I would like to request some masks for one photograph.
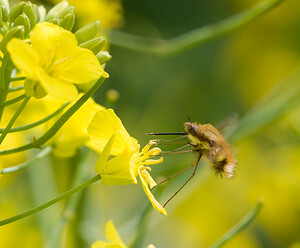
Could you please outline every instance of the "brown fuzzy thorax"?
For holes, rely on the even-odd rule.
[[[190,139],[191,145],[195,147],[195,151],[202,152],[206,157],[209,161],[217,173],[227,178],[229,178],[233,176],[236,165],[233,153],[228,143],[225,139],[216,128],[209,124],[204,124],[204,125],[188,122],[184,123],[186,133],[188,134],[188,138]]]

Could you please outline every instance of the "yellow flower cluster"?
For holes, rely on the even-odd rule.
[[[43,22],[36,25],[30,34],[30,44],[18,38],[14,38],[7,44],[7,48],[13,62],[17,68],[24,72],[27,79],[25,82],[25,91],[27,96],[33,96],[40,98],[48,94],[64,101],[74,100],[78,96],[78,91],[76,85],[84,84],[95,81],[101,76],[108,77],[108,74],[104,71],[95,55],[88,49],[79,47],[75,35],[69,31],[51,23]]]

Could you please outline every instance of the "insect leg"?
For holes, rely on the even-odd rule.
[[[195,168],[192,175],[188,179],[175,193],[171,196],[163,206],[164,207],[177,195],[180,191],[192,178],[195,174],[200,160],[202,156],[202,152],[201,154],[200,152],[196,160],[192,166],[188,168],[192,168],[195,164]]]
[[[192,165],[177,173],[167,178],[160,182],[154,187],[152,189],[161,184],[175,177],[176,176],[181,174],[190,169],[194,167],[198,160],[198,155]]]
[[[177,152],[163,153],[156,156],[159,156],[171,155],[185,153],[191,152],[195,152],[195,150],[188,150],[184,151],[179,151]]]
[[[156,142],[157,143],[162,144],[159,142],[163,142],[167,143],[181,139],[187,137],[187,135],[184,135],[182,136],[168,140],[169,139],[153,139],[152,141]]]
[[[176,149],[168,151],[163,151],[160,153],[164,154],[167,154],[171,152],[175,152],[183,149],[190,146],[190,144],[186,144],[188,145],[185,145]]]

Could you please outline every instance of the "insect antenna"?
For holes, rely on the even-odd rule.
[[[181,172],[174,175],[173,177],[178,175],[194,167],[195,165],[195,168],[193,172],[193,173],[181,187],[171,196],[163,206],[164,207],[174,198],[187,183],[192,179],[195,174],[200,160],[202,156],[202,151],[197,157],[192,166],[189,167]],[[170,179],[169,177],[168,179]],[[165,179],[164,181],[166,181]]]

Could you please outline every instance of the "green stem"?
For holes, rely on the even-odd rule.
[[[130,247],[132,248],[136,248],[143,247],[143,245],[148,229],[149,225],[149,220],[151,212],[152,209],[153,211],[153,208],[150,202],[148,202],[141,215],[137,225],[135,237]],[[156,192],[156,198],[159,199],[159,198],[163,192],[166,186],[165,184],[162,184],[160,188],[159,186]]]
[[[24,89],[24,86],[16,86],[18,87],[9,88],[8,90],[9,94],[11,92],[19,91]]]
[[[3,102],[2,105],[2,106],[6,107],[5,106],[11,105],[19,101],[23,100],[26,96],[27,95],[23,94],[13,99],[9,100]]]
[[[39,138],[33,142],[19,147],[5,150],[0,150],[0,155],[4,155],[23,151],[34,148],[39,148],[55,135],[57,132],[72,115],[88,100],[103,82],[104,82],[105,78],[101,77],[91,88],[88,92],[87,92],[73,105],[62,115],[46,133]]]
[[[9,56],[5,55],[4,55],[1,68],[0,79],[0,123],[1,121],[4,110],[4,106],[2,106],[3,102],[5,101],[7,96],[9,84],[9,80],[11,75],[12,68],[11,70],[10,65],[11,62]]]
[[[34,162],[44,157],[50,153],[51,149],[51,147],[47,147],[42,151],[32,158],[26,161],[25,162],[18,165],[12,167],[4,168],[0,171],[0,174],[5,174],[17,172],[22,170],[28,167]]]
[[[239,223],[238,223],[220,238],[219,240],[209,247],[210,248],[218,248],[222,246],[228,241],[231,239],[237,234],[247,227],[256,217],[260,211],[263,205],[263,200],[259,200],[255,207],[249,212],[248,213],[245,217],[241,219]]]
[[[72,188],[72,189],[49,201],[41,205],[30,210],[26,211],[22,213],[6,219],[0,221],[0,226],[2,226],[16,221],[24,218],[31,215],[36,213],[70,196],[79,191],[80,191],[85,188],[92,184],[101,179],[101,176],[98,174],[92,178],[76,187]]]
[[[6,127],[3,131],[1,136],[0,137],[0,144],[2,143],[9,131],[12,126],[18,117],[21,113],[28,102],[30,98],[31,97],[25,97],[24,101],[21,104],[11,119]]]
[[[84,191],[81,191],[80,193],[70,197],[66,201],[64,209],[58,222],[55,227],[52,231],[49,236],[48,243],[43,248],[50,248],[59,247],[60,238],[63,232],[63,230],[71,219],[73,218],[77,210]],[[79,155],[80,160],[77,166],[72,182],[72,187],[78,184],[83,182],[87,178],[90,171],[87,163],[91,163],[91,156],[96,155],[90,150],[82,149]]]
[[[44,118],[40,120],[30,124],[18,127],[12,128],[10,129],[9,133],[23,131],[33,128],[42,124],[46,122],[51,119],[57,115],[61,112],[63,111],[63,109],[70,103],[65,103],[65,104],[61,106],[61,107],[51,114]],[[0,128],[0,133],[1,133],[5,130]]]
[[[12,82],[13,81],[21,81],[26,79],[26,77],[13,77],[9,80]]]
[[[112,44],[118,46],[138,51],[161,55],[172,55],[180,53],[200,45],[229,33],[257,18],[270,10],[285,0],[272,0],[270,1],[260,3],[249,9],[231,17],[217,23],[205,26],[167,40],[163,39],[158,39],[148,38],[130,34],[116,30],[111,30],[110,39]]]

